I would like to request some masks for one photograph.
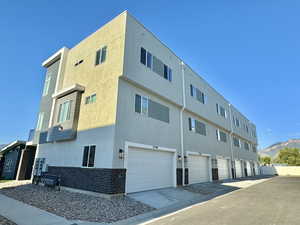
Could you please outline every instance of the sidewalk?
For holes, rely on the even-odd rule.
[[[0,195],[0,214],[10,220],[19,225],[70,225],[73,223],[63,218],[55,215],[39,209],[7,197],[1,194]]]

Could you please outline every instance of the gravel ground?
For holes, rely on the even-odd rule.
[[[0,225],[18,225],[10,221],[4,217],[3,218],[0,214]]]
[[[0,189],[0,193],[25,203],[47,211],[57,215],[62,216],[69,220],[81,220],[93,222],[104,222],[108,223],[118,221],[140,214],[154,210],[155,209],[151,207],[127,197],[120,197],[112,199],[107,199],[84,194],[71,192],[62,190],[63,191],[56,191],[52,189],[40,186],[29,184],[21,186]]]

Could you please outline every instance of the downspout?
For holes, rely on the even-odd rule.
[[[185,173],[184,156],[184,145],[183,140],[184,142],[183,133],[183,113],[185,109],[186,105],[185,92],[185,79],[184,68],[184,64],[182,60],[181,62],[181,69],[183,82],[182,83],[182,91],[183,103],[182,107],[180,111],[180,131],[181,149],[181,157],[182,175],[182,186],[185,186]]]
[[[234,164],[234,168],[235,170],[235,165],[233,153],[233,140],[232,142],[233,136],[233,131],[232,120],[232,116],[231,105],[229,102],[229,109],[230,125],[230,142],[231,158],[231,166],[233,170],[233,166]],[[233,172],[232,174],[232,179],[233,177]]]

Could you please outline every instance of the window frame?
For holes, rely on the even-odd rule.
[[[47,96],[49,94],[49,90],[51,81],[51,74],[50,76],[51,73],[47,75],[45,81],[43,91],[42,96]]]
[[[44,112],[39,112],[38,117],[37,125],[36,126],[36,130],[38,131],[42,130],[43,123],[44,119]]]
[[[91,145],[87,145],[83,146],[83,151],[82,162],[81,167],[84,168],[95,168],[96,150],[97,149],[95,144],[89,144]],[[91,149],[93,146],[94,148],[94,153],[92,166],[90,166]],[[84,162],[85,156],[85,151],[86,147],[88,149],[87,154],[86,162],[86,166],[84,165],[85,161]]]
[[[96,51],[95,64],[95,66],[101,65],[101,64],[105,63],[106,59],[107,59],[107,55],[108,49],[107,45],[106,45],[102,47]],[[104,60],[103,57],[103,52],[105,52],[104,56],[105,54]]]
[[[71,112],[72,102],[74,101],[70,100],[67,100],[65,101],[59,105],[59,109],[57,119],[57,123],[63,123],[70,120],[71,118]]]

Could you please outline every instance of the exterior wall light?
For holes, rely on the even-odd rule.
[[[123,149],[119,149],[119,159],[124,159],[124,150]]]
[[[180,155],[177,156],[178,161],[181,161],[182,160],[182,156]]]

